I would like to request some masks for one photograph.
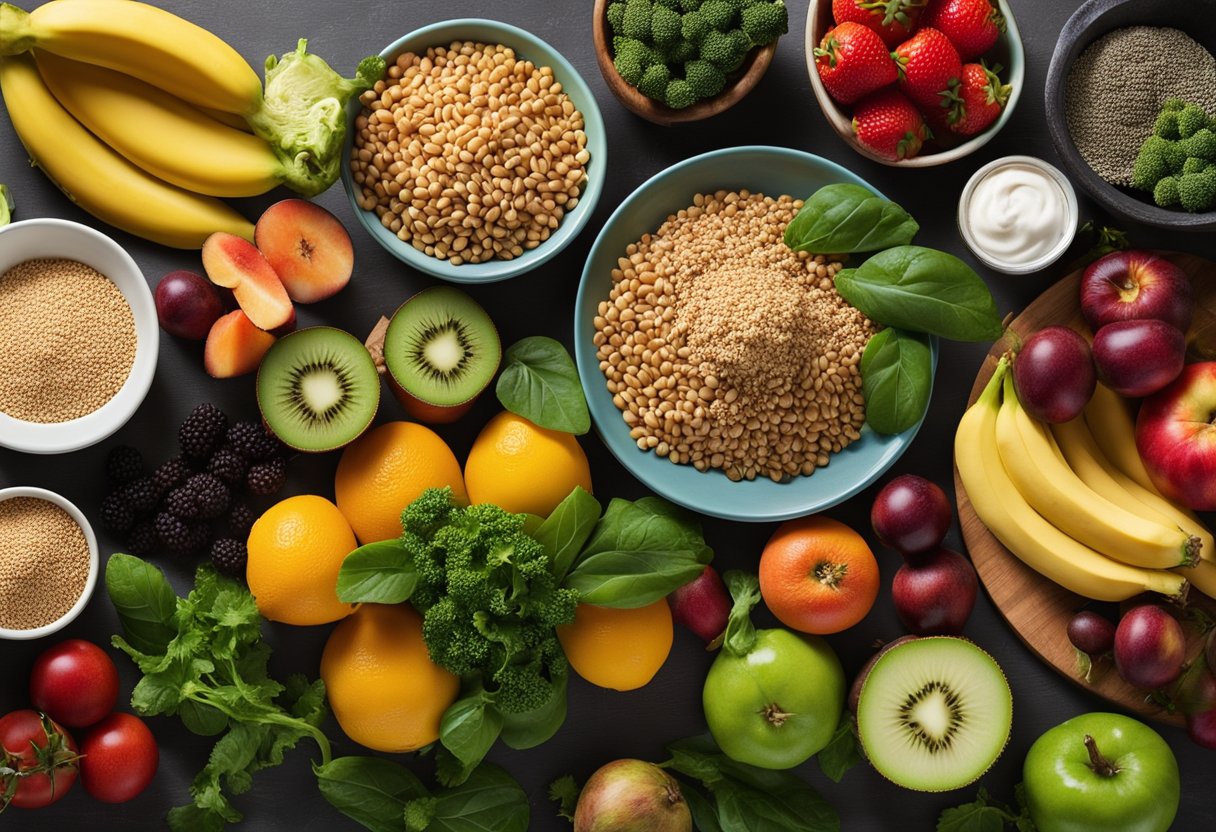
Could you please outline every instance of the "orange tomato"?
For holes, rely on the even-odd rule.
[[[876,559],[862,536],[846,525],[824,516],[811,516],[786,522],[778,528],[763,550],[759,566],[759,577],[762,596],[773,614],[786,626],[805,633],[828,634],[843,631],[862,620],[874,604],[879,586],[879,573]]]

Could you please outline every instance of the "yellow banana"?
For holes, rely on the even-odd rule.
[[[1045,519],[1070,536],[1104,555],[1131,565],[1154,569],[1193,565],[1201,542],[1172,524],[1153,521],[1121,507],[1088,487],[1065,462],[1050,433],[1021,407],[1016,396],[1007,392],[998,416],[996,436],[1000,457],[1011,479],[1026,502]]]
[[[100,67],[84,64],[38,50],[34,55],[41,76],[58,101],[89,130],[130,161],[155,176],[189,191],[217,197],[245,197],[264,193],[280,183],[283,171],[272,149],[264,140],[220,123],[184,101],[138,79]]]
[[[1117,469],[1143,487],[1155,491],[1153,484],[1141,459],[1136,445],[1134,420],[1123,399],[1111,389],[1099,383],[1084,412],[1084,417],[1102,452]]]
[[[182,190],[153,177],[117,154],[83,127],[58,103],[42,80],[32,59],[27,56],[0,58],[0,88],[16,132],[33,160],[67,196],[88,212],[117,228],[165,245],[180,248],[200,248],[207,236],[216,231],[226,231],[252,240],[253,225],[222,201]],[[70,2],[86,2],[90,0],[66,0]]]
[[[1110,559],[1068,536],[1035,512],[1016,489],[1002,463],[996,441],[996,430],[1002,387],[1008,374],[1008,361],[1003,358],[982,395],[962,417],[955,438],[955,461],[973,507],[980,518],[1001,543],[1030,567],[1067,589],[1088,598],[1105,601],[1122,601],[1148,590],[1176,598],[1185,592],[1188,583],[1183,577],[1171,572],[1133,567]]]
[[[0,6],[0,55],[14,55],[34,48],[131,75],[196,105],[247,116],[259,107],[262,94],[261,80],[241,55],[216,35],[161,8],[131,0],[52,0],[28,13],[7,3]]]

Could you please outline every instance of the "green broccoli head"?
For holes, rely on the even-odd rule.
[[[1162,106],[1163,111],[1174,112],[1176,113],[1181,111],[1185,106],[1185,102],[1180,98],[1176,97],[1173,97],[1166,99]]]
[[[684,79],[673,79],[667,86],[664,99],[667,106],[673,109],[685,109],[697,101],[696,96],[690,84]]]
[[[667,64],[657,63],[647,68],[636,88],[647,97],[660,102],[664,101],[666,87],[670,79],[670,72]]]
[[[702,14],[696,11],[692,11],[684,14],[681,19],[681,35],[684,40],[693,44],[700,44],[711,28]]]
[[[714,30],[710,30],[700,45],[699,55],[701,59],[709,62],[725,73],[733,72],[743,61],[750,47],[747,37],[740,31],[725,33]]]
[[[766,45],[775,41],[788,31],[788,9],[782,0],[774,2],[761,2],[748,5],[741,12],[741,28],[753,45]]]
[[[1132,178],[1132,187],[1142,190],[1151,191],[1159,180],[1175,171],[1173,163],[1179,149],[1175,143],[1158,136],[1150,136],[1142,145],[1135,161]]]
[[[651,23],[653,12],[653,7],[650,0],[626,0],[626,6],[622,22],[622,32],[625,36],[641,41],[648,41],[651,36]]]
[[[621,0],[609,4],[606,10],[606,19],[614,35],[618,35],[622,34],[626,3]]]
[[[646,68],[651,62],[651,50],[647,45],[635,39],[619,36],[613,39],[614,57],[614,65],[617,71],[628,84],[635,86],[639,83]]]
[[[654,0],[656,8],[660,6],[679,12],[680,8],[680,0]]]
[[[727,32],[733,28],[737,20],[740,8],[737,2],[730,0],[705,0],[699,10],[708,25],[719,32]]]
[[[1178,115],[1177,111],[1167,110],[1162,110],[1158,116],[1154,125],[1153,135],[1166,139],[1173,140],[1177,140],[1180,138],[1178,126]]]
[[[1201,173],[1210,167],[1213,163],[1208,160],[1196,157],[1188,157],[1185,162],[1181,170],[1182,175]]]
[[[1178,194],[1180,207],[1189,212],[1204,212],[1216,209],[1216,167],[1210,167],[1200,173],[1184,174],[1178,177]]]
[[[679,13],[667,7],[656,5],[651,21],[651,38],[656,45],[663,46],[673,43],[681,38],[681,17]]]
[[[726,80],[725,74],[715,66],[707,61],[698,59],[687,62],[684,66],[684,75],[695,96],[699,100],[709,99],[719,94],[725,86]]]
[[[1161,208],[1170,208],[1178,206],[1180,201],[1178,178],[1171,175],[1160,179],[1153,189],[1154,202]]]
[[[1211,128],[1205,127],[1198,130],[1181,142],[1183,150],[1188,158],[1195,158],[1212,162],[1216,162],[1216,133]]]
[[[664,62],[670,66],[679,66],[696,57],[698,53],[698,45],[681,38],[663,50],[663,54]]]
[[[1191,136],[1208,125],[1209,121],[1206,113],[1201,106],[1193,104],[1187,104],[1177,114],[1178,131],[1181,138],[1185,139]]]
[[[705,0],[679,0],[679,7],[682,12],[687,13],[696,11],[700,8],[704,1]]]

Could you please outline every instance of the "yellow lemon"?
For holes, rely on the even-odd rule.
[[[409,606],[365,604],[335,628],[324,649],[320,670],[331,708],[342,729],[352,740],[376,751],[398,753],[414,751],[438,740],[441,715],[459,695],[460,678],[431,662],[423,637],[421,616]]]
[[[286,499],[269,508],[252,526],[248,540],[247,582],[262,615],[271,620],[294,625],[307,626],[333,622],[350,614],[354,607],[339,601],[336,592],[336,580],[343,560],[357,545],[349,523],[334,504],[320,496],[304,495]]]
[[[490,420],[478,436],[468,456],[463,474],[471,503],[493,503],[512,513],[529,513],[545,517],[578,485],[590,492],[592,487],[589,463],[574,435],[542,428],[515,414],[503,411]]]
[[[571,665],[582,678],[598,686],[623,691],[635,690],[649,683],[666,661],[673,643],[673,625],[671,611],[665,598],[637,609],[618,609],[583,604],[577,607],[574,622],[557,627],[558,638]]]

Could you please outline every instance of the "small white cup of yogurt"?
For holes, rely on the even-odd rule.
[[[958,224],[962,237],[975,256],[988,267],[1005,274],[1027,274],[1041,270],[1057,260],[1071,245],[1078,227],[1079,211],[1075,190],[1062,172],[1043,160],[1028,156],[1015,155],[997,159],[982,167],[970,178],[961,195],[958,212]]]

